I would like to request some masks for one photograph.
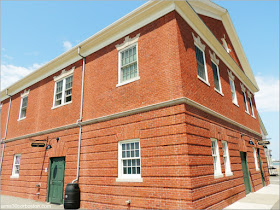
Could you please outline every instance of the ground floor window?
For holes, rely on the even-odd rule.
[[[20,165],[21,154],[15,154],[14,157],[13,166],[12,173],[12,177],[19,177],[19,173]]]
[[[141,161],[140,144],[140,140],[138,139],[134,139],[130,140],[120,141],[118,145],[119,160],[118,161],[118,177],[117,181],[126,180],[131,181],[139,179],[141,179]]]

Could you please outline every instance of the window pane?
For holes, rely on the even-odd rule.
[[[58,83],[57,81],[56,93],[62,92],[62,89],[63,81],[59,81]]]
[[[139,142],[135,142],[135,149],[139,149]]]
[[[16,160],[15,159],[15,164],[20,164],[20,160],[21,156],[15,156]]]
[[[132,167],[132,174],[136,174],[136,167]]]
[[[24,97],[22,100],[22,107],[27,107],[27,105],[28,97]]]
[[[127,174],[127,167],[124,167],[123,170],[123,174]]]
[[[212,67],[214,79],[215,88],[220,91],[220,85],[218,71],[218,67],[217,69],[216,63],[215,65],[212,61]]]
[[[128,160],[128,166],[131,166],[131,160]]]
[[[137,166],[140,166],[140,159],[137,159]]]
[[[136,160],[134,158],[132,161],[132,166],[136,166]]]
[[[128,167],[128,174],[131,174],[131,167]]]
[[[134,157],[134,151],[131,151],[131,157]]]
[[[137,167],[137,174],[140,174],[140,167]]]
[[[202,79],[206,80],[206,74],[205,70],[204,59],[203,53],[196,45],[195,48],[197,62],[198,74]]]
[[[139,150],[135,150],[135,157],[139,157]]]
[[[126,150],[130,150],[130,144],[126,144]]]
[[[127,160],[123,160],[123,166],[127,166],[128,162],[127,164]]]
[[[244,103],[245,107],[245,110],[248,111],[247,104],[246,96],[244,92],[242,92],[243,94]]]
[[[125,150],[125,144],[122,144],[122,150]]]
[[[26,117],[26,108],[25,108],[21,110],[21,114],[20,118],[22,118]]]

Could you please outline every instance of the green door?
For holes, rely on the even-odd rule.
[[[245,193],[247,194],[251,192],[251,188],[250,181],[249,172],[247,163],[246,154],[245,152],[240,152],[242,167],[244,181],[245,189]]]
[[[64,177],[65,161],[64,157],[57,157],[55,158],[51,158],[50,161],[51,167],[50,165],[49,178],[48,198],[47,201],[49,201],[51,203],[58,204],[62,204],[63,202],[64,181]]]
[[[257,150],[259,163],[261,175],[262,181],[263,186],[265,186],[264,174],[263,173],[261,160],[259,152],[259,147]]]

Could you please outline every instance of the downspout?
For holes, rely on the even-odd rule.
[[[81,144],[82,126],[81,124],[83,116],[83,105],[84,87],[84,83],[85,65],[85,60],[86,58],[80,54],[80,50],[81,48],[79,45],[78,50],[78,55],[82,57],[83,61],[82,72],[82,80],[81,97],[81,102],[80,113],[80,117],[76,122],[79,127],[79,132],[78,149],[78,153],[77,166],[76,179],[73,180],[72,183],[77,182],[78,182],[79,178],[80,160]]]
[[[3,158],[4,156],[5,144],[4,140],[6,140],[7,134],[7,132],[9,120],[11,105],[12,95],[9,95],[8,93],[8,89],[6,89],[6,95],[8,95],[10,97],[9,106],[7,118],[6,123],[5,134],[3,139],[1,139],[1,144],[3,144],[2,152],[1,161],[0,170],[0,174],[1,176],[2,168]]]

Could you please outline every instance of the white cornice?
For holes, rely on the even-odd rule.
[[[232,71],[228,70],[228,74],[230,79],[235,80],[235,76],[233,75]]]
[[[111,120],[136,114],[137,114],[150,111],[159,109],[176,105],[181,104],[186,104],[196,108],[202,111],[218,118],[238,127],[247,131],[251,133],[261,137],[261,134],[237,122],[206,107],[192,100],[185,97],[180,98],[167,101],[138,108],[122,112],[97,118],[84,121],[80,123],[82,126]],[[8,139],[3,142],[9,142],[13,141],[32,137],[47,134],[64,130],[74,128],[80,126],[76,123],[72,123],[74,124],[70,124],[52,129],[50,129],[38,132],[25,135]]]
[[[211,58],[215,63],[215,64],[219,65],[219,60],[216,56],[215,52],[211,53],[210,49],[209,52]]]
[[[23,93],[21,93],[21,98],[23,98],[27,96],[28,96],[28,95],[30,91],[30,88],[28,91],[26,90],[25,89]]]
[[[58,81],[73,74],[75,67],[71,67],[73,68],[67,71],[65,69],[63,70],[62,71],[60,75],[56,76],[53,77],[54,81]]]
[[[124,42],[115,46],[117,49],[119,51],[129,46],[130,45],[131,45],[137,42],[139,38],[140,34],[139,32],[135,37],[131,38],[129,36],[125,37],[125,38]]]
[[[198,35],[196,38],[193,32],[192,34],[194,41],[194,43],[204,51],[205,51],[205,47],[206,47],[201,41],[200,37]]]
[[[244,85],[241,83],[240,84],[242,92],[246,93],[246,89]]]
[[[247,91],[247,94],[250,99],[252,96],[250,92],[251,91]]]

